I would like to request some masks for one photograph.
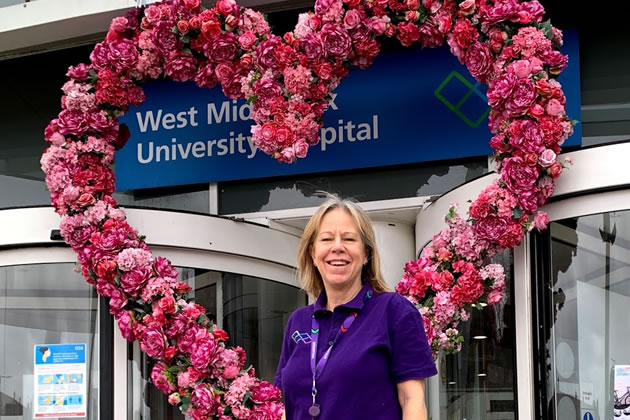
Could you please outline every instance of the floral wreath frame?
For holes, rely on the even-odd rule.
[[[166,258],[154,257],[143,238],[130,226],[114,198],[114,176],[110,168],[115,154],[129,138],[129,131],[117,121],[131,106],[144,102],[142,83],[164,77],[177,81],[195,81],[201,88],[221,85],[226,96],[236,99],[246,98],[253,106],[252,138],[257,147],[281,162],[289,163],[306,156],[308,149],[319,141],[318,134],[332,93],[352,67],[368,68],[378,54],[382,37],[397,37],[403,46],[439,47],[445,43],[478,81],[487,84],[493,147],[500,177],[474,199],[465,220],[453,205],[446,217],[447,226],[424,249],[419,260],[408,263],[396,291],[415,303],[424,317],[426,333],[434,354],[459,352],[463,338],[456,325],[469,318],[471,309],[502,302],[505,284],[502,266],[488,263],[491,257],[518,244],[529,229],[546,227],[549,218],[538,209],[547,202],[566,163],[558,161],[561,145],[570,134],[574,123],[566,116],[564,92],[556,79],[569,59],[559,51],[563,34],[543,20],[544,9],[537,0],[316,0],[314,11],[302,14],[294,30],[281,37],[272,34],[262,14],[236,5],[235,0],[219,0],[212,9],[203,9],[199,0],[171,0],[128,12],[114,19],[104,41],[96,45],[90,56],[91,63],[70,67],[63,89],[62,111],[44,130],[49,146],[40,159],[54,208],[62,217],[61,233],[77,254],[83,277],[109,300],[109,307],[127,341],[139,340],[141,350],[155,362],[151,374],[152,381],[184,414],[195,419],[280,419],[284,411],[279,389],[255,376],[254,370],[244,368],[245,354],[241,347],[229,348],[227,333],[209,322],[205,309],[187,297],[190,286],[177,280],[177,272]]]

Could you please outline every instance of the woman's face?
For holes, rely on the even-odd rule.
[[[361,273],[363,265],[367,262],[365,248],[358,229],[351,215],[343,209],[338,208],[329,211],[323,218],[311,249],[311,253],[314,263],[322,277],[325,287],[342,288],[351,287],[357,283],[361,284]]]

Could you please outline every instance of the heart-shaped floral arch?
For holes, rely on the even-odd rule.
[[[447,226],[423,251],[420,259],[407,264],[404,276],[396,290],[417,304],[425,319],[425,328],[434,353],[458,351],[463,340],[456,326],[469,318],[471,308],[498,304],[504,296],[503,267],[487,262],[496,252],[514,247],[531,227],[544,228],[549,219],[537,209],[547,201],[564,166],[557,159],[562,142],[572,133],[572,123],[565,114],[565,97],[556,77],[567,65],[567,57],[560,53],[562,33],[543,20],[544,9],[537,0],[316,0],[314,12],[302,14],[294,30],[281,37],[273,34],[261,13],[238,6],[234,0],[218,0],[214,8],[202,10],[199,0],[172,0],[129,12],[113,20],[105,40],[94,47],[89,65],[80,64],[68,70],[69,81],[63,86],[62,111],[46,128],[45,139],[50,144],[41,160],[53,206],[62,217],[61,232],[67,243],[76,251],[84,278],[95,286],[99,295],[109,297],[109,306],[126,340],[139,340],[142,351],[155,361],[150,378],[185,415],[198,419],[279,419],[284,410],[279,389],[255,377],[253,369],[244,369],[245,355],[242,349],[226,347],[227,334],[210,323],[203,308],[186,297],[191,287],[177,280],[177,273],[168,260],[153,256],[144,240],[126,221],[114,198],[114,176],[110,168],[116,150],[122,148],[130,133],[116,118],[145,100],[141,83],[165,77],[178,81],[194,80],[200,87],[210,88],[220,83],[227,97],[247,100],[253,104],[253,140],[259,149],[287,164],[307,155],[309,147],[317,143],[319,130],[332,93],[352,67],[368,68],[380,51],[380,38],[397,37],[404,46],[438,47],[445,43],[478,81],[488,84],[491,138],[500,177],[471,204],[467,221],[458,215],[454,206],[446,217]]]

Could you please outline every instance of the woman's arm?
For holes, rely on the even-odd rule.
[[[409,380],[402,382],[397,385],[398,397],[401,408],[402,408],[403,420],[426,420],[428,419],[424,395],[425,397],[425,383],[424,378],[420,380]]]

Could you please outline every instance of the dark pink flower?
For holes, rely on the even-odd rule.
[[[486,43],[476,42],[469,48],[468,48],[465,54],[465,63],[472,76],[481,82],[485,83],[494,62],[494,57],[489,47]]]
[[[136,297],[140,294],[141,290],[144,286],[152,274],[150,267],[138,267],[132,271],[124,273],[121,278],[121,286],[125,292],[131,296]]]
[[[420,33],[418,28],[416,24],[409,22],[399,23],[397,27],[398,32],[397,36],[403,46],[410,46],[420,38]]]
[[[159,360],[163,359],[166,346],[166,338],[162,329],[162,328],[156,325],[152,325],[152,326],[145,328],[142,334],[139,338],[140,346],[141,350],[154,359]]]
[[[333,58],[346,58],[352,50],[352,42],[346,31],[337,25],[328,23],[330,24],[325,24],[320,32],[320,35],[324,49],[326,55]]]
[[[152,33],[152,39],[155,46],[164,56],[168,56],[169,52],[174,52],[179,49],[179,41],[176,34],[172,30],[174,24],[168,21],[159,21],[155,26]]]
[[[510,191],[517,193],[530,190],[533,188],[540,174],[538,168],[526,165],[522,158],[517,157],[506,158],[502,163],[501,178]]]
[[[203,370],[207,369],[210,362],[215,356],[215,352],[217,345],[215,340],[211,337],[207,337],[200,340],[195,344],[194,349],[191,355],[191,363],[196,369]]]
[[[118,317],[117,322],[122,335],[125,339],[131,342],[135,341],[135,335],[132,326],[133,322],[131,317],[128,311],[123,311],[118,313]]]
[[[173,80],[182,82],[194,79],[197,73],[198,67],[198,61],[190,54],[186,54],[182,53],[174,55],[171,59],[167,61],[164,67],[165,74]]]
[[[173,381],[172,375],[168,371],[168,365],[163,362],[157,362],[154,366],[151,372],[151,380],[154,385],[161,391],[165,394],[169,394],[177,389]]]
[[[477,221],[473,227],[476,234],[480,237],[488,240],[492,242],[496,242],[506,231],[508,227],[508,223],[505,219],[495,216],[491,216]]]
[[[200,66],[198,71],[195,77],[195,81],[198,86],[204,88],[212,88],[217,85],[218,81],[215,75],[215,71],[214,67],[211,63],[207,63],[204,65]]]
[[[277,36],[271,36],[268,40],[261,42],[256,49],[256,54],[257,62],[260,67],[262,71],[269,69],[276,70],[280,70],[280,63],[276,55],[276,51],[282,44],[282,39]]]
[[[119,73],[130,69],[134,67],[138,61],[138,51],[133,41],[128,39],[122,39],[111,42],[108,46],[107,59],[108,57],[109,62]]]
[[[308,59],[312,60],[320,58],[323,54],[323,46],[319,38],[313,33],[308,33],[302,41],[301,46],[304,53]]]
[[[510,97],[516,85],[517,77],[511,73],[506,73],[498,78],[490,82],[487,94],[490,106],[496,107],[505,101],[509,97]]]
[[[505,104],[505,108],[509,115],[512,117],[520,116],[526,114],[528,110],[535,102],[537,94],[534,83],[529,79],[519,79],[516,83],[510,95]]]
[[[242,49],[247,51],[251,50],[257,41],[258,40],[256,36],[253,32],[249,31],[246,32],[239,36],[238,40],[239,44]]]
[[[63,110],[60,113],[57,120],[58,132],[63,135],[69,135],[82,136],[88,129],[88,122],[85,117],[87,115],[80,111]]]
[[[195,388],[192,394],[191,401],[195,408],[201,412],[204,416],[212,415],[216,412],[217,404],[214,398],[214,395],[210,388],[207,384],[198,384]]]
[[[239,46],[238,45],[238,40],[235,34],[231,32],[224,32],[217,38],[208,42],[208,43],[205,47],[206,54],[209,60],[214,63],[231,63],[236,58]]]
[[[279,401],[281,398],[281,393],[280,389],[276,387],[272,384],[265,381],[261,381],[258,385],[251,390],[251,397],[253,401],[257,404],[261,404],[265,403],[269,401]]]
[[[66,75],[69,77],[77,81],[85,81],[88,79],[88,75],[89,67],[85,64],[81,63],[76,66],[70,66]]]

